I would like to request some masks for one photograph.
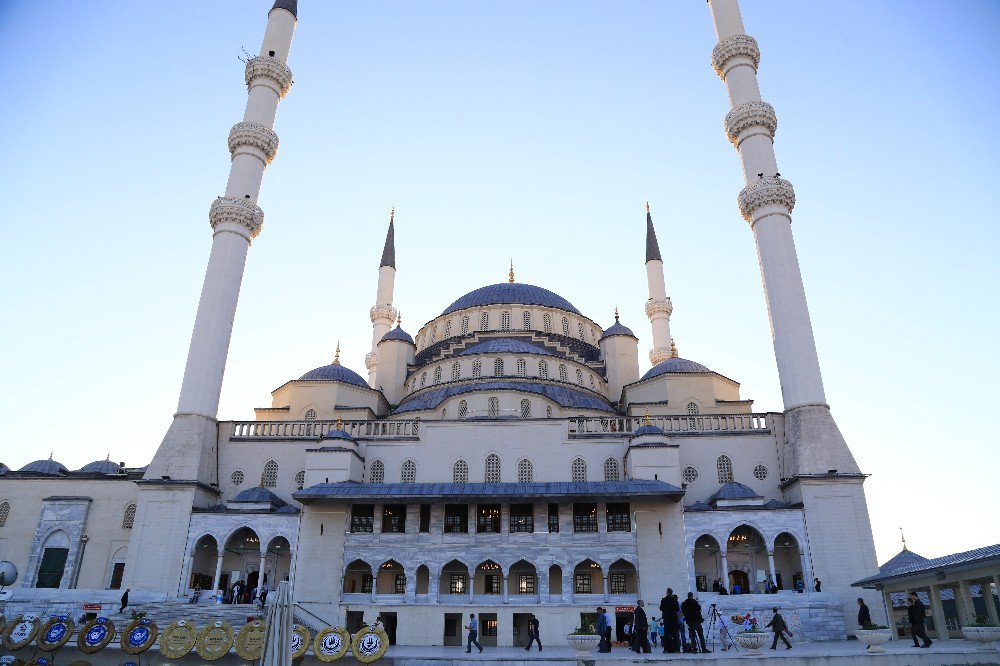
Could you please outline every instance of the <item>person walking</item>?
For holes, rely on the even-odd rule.
[[[608,617],[602,607],[597,607],[597,632],[600,638],[598,649],[598,653],[607,653],[611,651],[610,640],[610,630],[608,624]]]
[[[647,654],[651,653],[651,648],[648,637],[649,629],[649,622],[644,608],[644,604],[643,600],[639,599],[635,608],[633,620],[634,652]]]
[[[660,625],[656,617],[653,617],[651,620],[649,633],[651,646],[657,646],[658,638],[658,629]]]
[[[667,588],[666,594],[661,600],[659,607],[664,627],[663,653],[673,653],[678,651],[678,633],[677,618],[680,608],[677,596],[673,592],[672,588]]]
[[[129,594],[130,588],[127,588],[122,595],[120,608],[118,612],[120,615],[125,609],[129,603]]]
[[[872,624],[870,610],[862,598],[858,597],[857,600],[859,607],[857,618],[858,629],[865,629],[867,626]],[[866,648],[870,648],[869,644]]]
[[[542,645],[540,641],[539,628],[539,621],[535,615],[531,613],[528,625],[528,632],[529,642],[525,650],[530,651],[533,642],[537,642],[539,652],[542,652]]]
[[[814,578],[814,590],[817,592],[821,592],[822,585],[821,581],[817,578]]]
[[[704,621],[700,604],[694,597],[693,593],[689,592],[686,599],[682,605],[682,610],[685,622],[688,628],[689,640],[693,647],[696,653],[698,650],[698,643],[700,640],[700,648],[701,652],[706,653],[710,652],[707,648],[702,626]]]
[[[261,606],[262,608],[266,606],[266,599],[269,592],[269,586],[266,579],[261,587],[260,596]]]
[[[466,653],[471,653],[472,644],[478,648],[480,654],[483,652],[483,648],[478,642],[478,622],[475,613],[470,613],[470,617],[469,624],[464,627],[468,630],[467,646]]]
[[[784,635],[786,632],[791,635],[783,618],[780,614],[777,607],[772,607],[773,615],[771,621],[764,626],[771,627],[774,634],[774,638],[772,642],[771,650],[775,651],[779,637],[785,645],[787,650],[793,648]]]
[[[910,592],[908,599],[908,618],[911,629],[911,635],[914,647],[930,648],[932,641],[927,637],[926,630],[926,607],[915,592]],[[918,638],[924,642],[921,646],[918,642]]]

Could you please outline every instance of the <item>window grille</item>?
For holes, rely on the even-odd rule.
[[[415,480],[416,464],[413,460],[407,460],[402,463],[401,470],[401,483],[414,483]]]
[[[686,407],[687,411],[687,414],[692,415],[699,415],[699,408],[697,404],[693,402],[689,402]]]
[[[421,375],[420,386],[421,388],[425,386],[427,377],[427,373],[425,372],[424,371]]]
[[[568,377],[567,368],[565,364],[559,364],[559,379],[562,381],[567,381]]]
[[[499,414],[499,402],[498,398],[494,397],[490,397],[488,401],[488,414],[489,418],[498,418]]]
[[[374,505],[370,504],[356,504],[352,506],[350,530],[353,533],[372,533],[374,521]],[[370,590],[370,580],[369,582],[369,592]]]
[[[577,456],[571,463],[571,477],[573,482],[587,482],[587,465],[585,460]]]
[[[124,529],[131,529],[133,528],[136,510],[136,505],[129,503],[125,509],[123,518],[122,527]],[[7,518],[4,515],[4,520]]]
[[[382,532],[387,533],[405,533],[406,505],[400,504],[386,504],[383,506],[382,525]]]
[[[539,377],[543,379],[548,379],[548,366],[546,361],[539,361]]]
[[[593,375],[589,375],[589,381],[591,390],[595,389],[595,382],[594,377]]]
[[[574,594],[592,594],[592,578],[590,572],[587,573],[578,573],[574,574]]]
[[[531,408],[530,401],[526,399],[521,401],[520,406],[521,418],[526,419],[531,418]]]
[[[463,316],[461,320],[461,333],[463,336],[468,334],[469,330],[469,316]]]
[[[559,507],[558,503],[549,503],[547,515],[548,529],[549,533],[559,533]]]
[[[296,473],[294,478],[296,486],[298,490],[302,490],[304,486],[305,474],[305,470],[301,470]]]
[[[306,420],[314,420],[317,418],[317,414],[315,410],[313,409],[308,409],[304,416],[305,421]]]
[[[477,359],[473,362],[472,371],[472,377],[475,379],[481,377],[482,367],[481,361]]]
[[[584,327],[582,323],[578,322],[578,334],[580,339],[583,340],[585,339],[585,331]]]
[[[497,483],[501,482],[501,462],[499,456],[495,454],[489,454],[486,459],[485,464],[485,483]]]
[[[441,415],[441,419],[444,420],[447,418],[447,408],[445,407],[446,408],[442,408]]]
[[[510,331],[510,311],[501,311],[501,331]]]
[[[374,577],[370,574],[366,573],[362,575],[362,579],[361,592],[364,594],[369,594],[372,592],[374,581]]]
[[[575,372],[577,384],[582,385],[583,385],[583,375],[581,370],[577,368]]]
[[[438,327],[434,326],[432,330],[431,339],[431,343],[434,343],[436,340],[438,331]]]
[[[630,507],[629,502],[617,502],[615,503],[607,503],[606,507],[607,521],[606,519],[608,532],[631,532]]]
[[[461,371],[461,364],[457,361],[453,363],[452,368],[451,377],[452,381],[456,381],[460,379]]]
[[[516,364],[517,372],[517,377],[526,377],[526,361],[523,359],[518,359]]]
[[[463,460],[457,460],[453,466],[453,483],[468,483],[469,473],[468,464]]]
[[[394,594],[400,595],[405,594],[405,573],[396,573],[394,581]]]
[[[591,340],[592,338],[592,343],[596,343],[596,333],[595,329],[591,328],[590,330]]]
[[[619,466],[617,460],[609,457],[604,461],[604,481],[620,481],[620,475]]]
[[[502,377],[504,374],[504,363],[503,359],[499,358],[494,360],[494,377]]]
[[[0,527],[4,527],[9,516],[10,510],[10,503],[5,501],[2,503],[0,503]]]
[[[753,472],[755,478],[759,480],[765,480],[768,475],[768,469],[764,464],[760,464],[755,466]]]
[[[690,466],[686,466],[682,472],[682,477],[686,483],[692,483],[698,479],[699,473],[697,469]]]
[[[274,460],[270,460],[265,464],[262,479],[262,486],[269,488],[277,487],[278,465]]]
[[[594,533],[598,532],[597,511],[597,503],[575,503],[573,506],[573,516],[574,532],[590,532]]]
[[[466,580],[466,574],[451,574],[449,582],[449,594],[463,594],[467,593]]]
[[[568,336],[569,334],[569,322],[568,318],[563,317],[562,320],[562,330],[564,335]]]
[[[452,321],[448,320],[445,324],[444,335],[445,338],[450,338],[452,330]]]
[[[551,333],[552,326],[551,323],[551,315],[546,312],[543,316],[543,329],[545,333]]]
[[[546,406],[546,417],[548,418],[552,418],[552,407],[550,406]]]
[[[627,594],[626,583],[626,574],[623,572],[609,572],[609,594]]]
[[[501,530],[501,509],[499,504],[481,504],[477,506],[477,520],[476,529],[477,533],[499,534]]]
[[[245,478],[245,474],[241,470],[237,470],[232,473],[231,477],[231,481],[234,486],[239,486],[244,482]]]
[[[531,460],[523,457],[518,463],[518,482],[523,483],[528,483],[533,482],[533,464]]]
[[[728,456],[722,455],[717,459],[718,481],[723,484],[730,483],[734,481],[732,462]]]
[[[532,504],[510,504],[509,532],[514,533],[533,533],[533,512],[534,508]]]
[[[524,311],[522,317],[522,328],[525,330],[531,330],[531,313],[528,311]]]
[[[372,464],[369,473],[369,483],[384,483],[384,470],[385,472],[384,464],[379,460],[375,460]]]
[[[485,331],[489,330],[489,313],[484,311],[481,315],[480,328],[481,331]]]
[[[434,369],[433,383],[436,384],[440,383],[442,378],[442,368],[439,366]]]
[[[468,411],[468,405],[467,401],[463,400],[459,402],[458,413],[458,419],[465,419],[467,415]]]
[[[534,575],[530,574],[519,574],[518,589],[518,594],[523,594],[532,595],[536,593],[536,579]]]
[[[444,533],[468,533],[468,505],[464,504],[445,504],[445,515],[443,529]]]

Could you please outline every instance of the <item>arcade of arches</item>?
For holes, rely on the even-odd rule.
[[[730,593],[764,593],[769,582],[773,582],[777,590],[796,590],[809,577],[802,572],[809,572],[807,558],[795,536],[787,532],[780,533],[772,541],[768,541],[753,527],[742,525],[732,531],[721,548],[718,538],[704,533],[696,539],[693,551],[696,590],[701,591],[716,591],[722,583]]]
[[[187,587],[191,590],[224,590],[226,600],[231,602],[232,586],[239,581],[245,582],[245,588],[249,593],[259,586],[261,572],[264,572],[264,580],[272,590],[276,581],[289,577],[291,562],[291,546],[284,536],[273,537],[266,543],[262,543],[257,533],[251,527],[241,527],[230,535],[221,549],[215,536],[207,534],[197,539],[188,562]],[[236,601],[249,602],[245,599]]]

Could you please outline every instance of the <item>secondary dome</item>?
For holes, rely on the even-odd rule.
[[[551,307],[571,312],[575,314],[581,314],[571,303],[562,297],[544,288],[524,283],[501,283],[482,287],[468,293],[455,301],[443,311],[442,316],[459,310],[472,307],[503,304],[513,304],[534,305]]]
[[[116,464],[108,459],[95,461],[86,465],[79,470],[80,472],[104,474],[109,475],[118,474],[120,467]]]
[[[381,339],[381,341],[388,341],[395,340],[407,342],[413,345],[414,341],[413,338],[398,325],[397,326],[385,334]]]
[[[675,357],[666,360],[658,364],[645,373],[640,380],[644,380],[665,374],[684,373],[705,373],[712,372],[708,368],[696,362],[681,358]]]
[[[339,381],[361,387],[368,388],[368,382],[355,372],[339,364],[340,362],[316,368],[306,373],[298,379],[303,380]]]
[[[26,465],[19,470],[21,472],[29,472],[56,476],[69,473],[69,470],[63,465],[51,458],[47,459],[37,460]]]
[[[482,342],[459,352],[457,356],[479,354],[495,354],[499,353],[555,355],[553,352],[539,345],[520,340],[507,338],[497,338]]]

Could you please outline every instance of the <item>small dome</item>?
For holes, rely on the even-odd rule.
[[[702,501],[697,501],[692,504],[685,507],[685,511],[709,511],[713,510],[712,506]]]
[[[479,288],[468,293],[455,301],[442,312],[442,316],[463,309],[472,307],[505,304],[515,304],[534,305],[551,307],[571,312],[575,314],[581,314],[571,303],[564,298],[544,288],[524,283],[500,283]]]
[[[713,372],[706,367],[696,362],[681,358],[673,357],[656,365],[644,374],[640,381],[666,374],[701,373]]]
[[[709,502],[717,500],[761,499],[761,497],[751,488],[743,484],[736,482],[729,482],[724,485],[709,498]]]
[[[275,513],[280,514],[299,514],[300,510],[297,508],[290,505],[285,505],[275,511]]]
[[[601,339],[614,336],[629,336],[637,339],[632,330],[620,323],[617,308],[615,314],[615,323],[603,332]]]
[[[660,428],[656,426],[652,425],[644,425],[639,428],[633,433],[633,437],[643,436],[644,435],[665,435],[665,432]]]
[[[235,502],[260,503],[269,503],[279,506],[283,506],[287,504],[272,492],[266,488],[257,486],[259,487],[250,488],[240,492],[232,501]]]
[[[330,431],[323,435],[321,439],[325,440],[332,439],[339,439],[348,441],[353,442],[355,441],[351,435],[346,431],[342,429],[335,429]]]
[[[0,476],[4,476],[10,471],[9,467],[2,463],[0,463]]]
[[[108,459],[90,462],[79,470],[79,472],[104,474],[109,475],[118,474],[120,469],[118,465]]]
[[[337,381],[362,387],[369,388],[367,381],[355,372],[337,363],[319,367],[309,371],[300,377],[299,380],[308,380]]]
[[[520,340],[507,338],[497,338],[482,342],[459,352],[457,356],[479,354],[495,354],[499,353],[555,355],[553,352],[544,347]]]
[[[413,338],[398,325],[383,336],[380,341],[389,341],[394,340],[407,342],[413,345],[414,341]]]
[[[47,459],[37,460],[26,465],[19,470],[21,472],[28,472],[56,476],[66,474],[70,471],[63,465],[51,458]]]

